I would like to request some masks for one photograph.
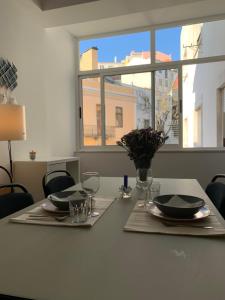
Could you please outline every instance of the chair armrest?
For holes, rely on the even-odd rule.
[[[211,182],[215,182],[218,178],[225,178],[225,174],[217,174],[212,178]]]

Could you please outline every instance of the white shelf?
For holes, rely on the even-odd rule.
[[[15,161],[18,162],[40,162],[55,163],[74,161],[78,161],[79,159],[79,157],[38,157],[34,160],[26,159],[19,159]]]

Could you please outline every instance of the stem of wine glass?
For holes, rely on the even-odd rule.
[[[89,194],[90,208],[90,216],[92,213],[93,206],[92,199],[93,199],[92,194]]]

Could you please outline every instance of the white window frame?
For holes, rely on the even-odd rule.
[[[179,131],[179,145],[168,144],[164,145],[160,150],[165,151],[194,152],[212,152],[225,151],[223,147],[216,147],[208,148],[204,147],[198,148],[183,148],[183,139],[182,122],[183,118],[182,109],[182,67],[186,65],[200,64],[207,63],[225,61],[225,55],[221,55],[215,56],[173,61],[169,62],[155,62],[155,57],[156,31],[160,29],[167,29],[179,26],[191,25],[201,23],[225,20],[225,15],[222,16],[193,19],[187,21],[170,23],[161,25],[157,25],[132,29],[110,33],[106,33],[97,35],[85,36],[81,38],[77,39],[78,44],[77,48],[78,54],[76,57],[76,65],[78,68],[76,79],[78,91],[76,94],[76,105],[80,108],[77,115],[76,126],[77,144],[76,151],[83,152],[106,152],[110,151],[117,152],[123,152],[124,150],[120,147],[116,145],[110,145],[112,146],[105,145],[105,106],[104,83],[104,76],[111,76],[121,74],[152,72],[153,75],[155,71],[174,69],[178,69],[178,81]],[[79,42],[83,40],[90,39],[121,35],[125,34],[129,34],[147,31],[150,31],[150,41],[151,63],[142,65],[92,70],[84,71],[80,71],[80,53]],[[82,79],[89,78],[92,77],[100,77],[100,85],[101,93],[100,91],[102,114],[102,146],[84,146],[83,141],[83,120],[80,111],[83,105],[82,100],[82,88],[81,83]],[[152,110],[154,114],[154,106],[155,100],[154,89],[151,89],[153,104]],[[155,76],[152,76],[152,86],[154,86]]]

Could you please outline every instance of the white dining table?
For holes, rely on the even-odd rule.
[[[123,230],[125,224],[135,204],[136,199],[116,199],[109,208],[92,228],[74,228],[19,224],[9,222],[10,217],[4,218],[0,222],[0,294],[39,300],[140,300],[148,299],[157,300],[212,300],[225,300],[225,237],[202,237],[178,236],[127,232]],[[216,214],[218,213],[197,181],[193,179],[157,179],[161,185],[161,194],[186,194],[200,197],[205,200]],[[101,187],[97,195],[115,198],[122,183],[122,178],[101,178]],[[135,178],[129,178],[129,185],[135,187]],[[220,222],[224,222],[223,218],[218,214]],[[22,213],[17,212],[14,217]],[[41,205],[37,202],[34,206]]]

